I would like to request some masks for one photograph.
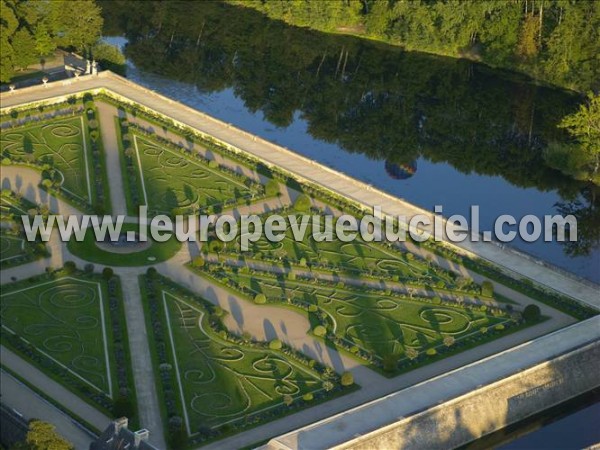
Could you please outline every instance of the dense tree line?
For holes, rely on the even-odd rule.
[[[256,9],[270,17],[294,25],[313,28],[321,31],[351,33],[391,43],[407,49],[452,56],[460,56],[481,61],[493,66],[517,70],[554,84],[582,91],[600,88],[600,2],[571,0],[407,0],[304,0],[227,0],[234,4]]]
[[[17,73],[51,55],[58,47],[79,52],[95,58],[106,66],[124,64],[124,59],[116,49],[100,42],[103,19],[99,8],[94,0],[0,0],[0,47],[2,51],[0,59],[0,82],[8,82]]]

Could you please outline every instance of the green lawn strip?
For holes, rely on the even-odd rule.
[[[102,125],[100,121],[98,110],[93,101],[88,100],[85,104],[86,108],[84,119],[89,144],[87,148],[89,165],[88,165],[92,182],[92,188],[94,192],[93,200],[94,208],[98,214],[109,214],[112,210],[110,192],[110,188],[106,163],[106,155],[101,131]],[[91,122],[95,125],[91,127]]]
[[[275,214],[280,214],[285,217],[287,226],[284,239],[279,242],[270,242],[264,233],[260,236],[259,240],[250,244],[250,249],[242,253],[248,258],[277,264],[294,265],[310,269],[332,271],[358,277],[428,284],[440,289],[453,288],[461,282],[461,287],[473,294],[479,294],[480,288],[470,280],[464,280],[453,272],[446,270],[431,262],[417,257],[411,253],[377,242],[366,242],[359,237],[351,242],[343,242],[334,235],[331,241],[317,242],[313,237],[313,226],[310,220],[307,226],[303,242],[295,240],[288,216],[295,216],[300,223],[299,212],[285,208],[267,212],[259,216],[265,222],[267,218]],[[215,238],[208,242],[203,251],[209,251],[238,256],[241,252],[240,248],[241,236],[232,243],[224,244]],[[324,217],[324,212],[315,210],[311,213]],[[335,229],[336,218],[332,224]]]
[[[419,289],[424,289],[430,292],[432,297],[441,294],[462,295],[471,297],[475,300],[484,303],[494,300],[504,304],[518,305],[518,303],[504,296],[494,293],[493,297],[486,297],[479,293],[479,289],[462,289],[441,288],[414,281],[402,281],[398,278],[390,275],[377,276],[357,270],[342,270],[312,265],[308,267],[292,262],[269,258],[255,259],[242,254],[229,253],[216,253],[204,251],[201,261],[210,257],[216,259],[219,264],[230,265],[241,263],[240,268],[246,266],[249,270],[251,264],[264,266],[257,269],[259,271],[277,273],[281,270],[288,272],[308,272],[314,275],[331,276],[335,282],[345,282],[349,279],[366,283],[375,281],[392,283],[398,286],[389,285],[385,288],[397,292],[400,288]],[[279,270],[270,270],[272,266]],[[369,287],[364,283],[365,288]],[[192,261],[193,266],[196,261]]]
[[[87,261],[108,266],[137,266],[150,265],[167,260],[174,256],[181,249],[181,244],[174,235],[166,242],[161,242],[153,241],[148,229],[148,239],[150,243],[150,247],[146,249],[142,249],[133,253],[121,253],[113,252],[99,248],[92,228],[88,227],[83,241],[79,242],[73,238],[68,242],[67,247],[73,254]],[[122,232],[133,231],[137,232],[139,228],[139,224],[129,223],[123,223]]]
[[[120,370],[130,371],[125,364],[129,357],[116,351],[123,348],[123,323],[119,310],[122,299],[117,278],[113,288],[99,275],[77,271],[63,270],[23,280],[2,286],[2,343],[18,353],[53,379],[108,416],[112,416],[114,403],[123,389],[131,390],[130,377],[120,374]],[[99,286],[101,292],[103,308],[93,317],[93,310],[86,306],[79,314],[75,310],[76,302],[94,298],[82,296],[88,288],[96,292]],[[37,309],[33,303],[28,306],[27,313],[11,313],[7,298],[11,296],[20,299],[20,303],[13,303],[12,308],[25,308],[25,302],[42,301],[45,295],[50,296],[44,309]],[[107,393],[108,379],[102,382],[102,392],[89,385],[85,380],[95,380],[106,372],[106,354],[110,365],[109,377],[113,395],[112,400]],[[103,315],[105,328],[97,333],[92,333],[96,326],[100,327]],[[62,302],[64,307],[56,306],[56,301]],[[59,334],[51,336],[54,328]],[[78,344],[82,350],[76,351]],[[84,307],[79,304],[76,309]]]
[[[28,382],[27,380],[11,370],[10,368],[5,365],[0,363],[0,368],[19,382],[35,393],[39,397],[70,417],[72,421],[76,422],[78,426],[84,429],[91,434],[98,436],[101,432],[101,431],[64,406],[58,401],[44,392],[36,386]]]
[[[331,283],[308,280],[289,281],[271,274],[254,271],[250,274],[236,273],[232,271],[225,273],[219,267],[211,271],[190,267],[194,272],[217,282],[235,295],[252,301],[263,286],[256,284],[257,280],[268,280],[280,289],[285,289],[286,284],[296,287],[295,295],[290,295],[263,291],[269,304],[293,307],[308,315],[311,326],[322,325],[328,330],[325,336],[315,336],[323,340],[333,348],[343,350],[363,363],[388,376],[394,376],[417,362],[429,363],[433,356],[441,353],[445,356],[462,351],[471,342],[480,341],[483,334],[486,341],[505,335],[506,331],[520,323],[516,313],[509,313],[493,307],[486,307],[483,313],[480,307],[464,305],[459,307],[451,302],[435,302],[427,298],[421,299],[391,294],[373,289],[340,288]],[[380,312],[373,314],[367,310],[373,308],[372,302],[384,308],[392,308],[395,303],[404,308],[415,308],[421,305],[421,312],[429,309],[434,312],[433,318],[438,317],[436,310],[440,310],[439,318],[449,311],[479,320],[479,322],[457,334],[452,330],[443,330],[443,324],[437,324],[438,330],[428,330],[418,324],[402,323]],[[357,301],[365,303],[368,319],[354,324],[348,317],[341,317],[339,313],[323,304],[322,300],[330,297],[332,292],[337,292],[354,298],[355,304],[342,304],[338,309],[345,308],[347,315],[359,315],[360,309],[356,307]],[[374,348],[365,348],[364,337],[369,344],[369,333],[379,334],[379,330],[401,340],[390,349],[388,335],[384,336],[383,343],[387,342],[387,346],[381,346],[381,342]],[[407,347],[415,348],[415,343],[418,351],[412,362],[404,352]],[[445,336],[456,334],[455,340],[447,346],[440,337],[443,332]],[[347,323],[350,327],[351,335],[346,335],[347,327],[342,333],[340,325]],[[416,328],[414,335],[418,341],[406,341]],[[390,369],[388,361],[394,359],[396,369]],[[338,325],[336,333],[332,332],[333,320]],[[254,285],[250,289],[247,282],[253,278]],[[428,349],[434,349],[436,354],[427,354]],[[245,278],[245,285],[240,286],[239,280]],[[305,291],[296,288],[302,285],[305,287]],[[346,300],[339,298],[336,303]],[[383,370],[385,361],[387,371]],[[298,292],[303,297],[297,298]],[[427,338],[427,334],[435,336]]]
[[[125,155],[123,141],[123,133],[122,122],[116,115],[114,118],[117,135],[117,140],[119,153],[119,157],[121,169],[121,174],[128,215],[135,216],[138,214],[137,207],[137,203],[132,198],[132,194],[131,183],[136,183],[137,186],[136,191],[141,193],[141,187],[138,180],[137,171],[134,166],[129,165]],[[131,179],[135,176],[135,181]]]
[[[159,371],[164,391],[173,392],[166,399],[168,416],[172,419],[173,414],[180,414],[185,428],[186,414],[189,419],[192,436],[191,443],[204,443],[209,439],[217,439],[290,412],[295,408],[282,405],[283,394],[288,393],[293,397],[293,405],[301,407],[315,404],[318,397],[326,401],[333,392],[325,392],[320,385],[325,378],[337,383],[337,375],[320,365],[286,346],[279,351],[269,349],[266,343],[254,342],[229,333],[221,323],[219,310],[210,303],[184,290],[172,282],[156,275],[144,279],[146,301],[143,303],[150,312],[145,318],[152,316],[151,330],[158,343],[153,349],[161,348],[162,356],[155,358],[164,368],[165,362],[173,369],[179,368],[179,372]],[[187,400],[184,411],[182,401],[171,399],[172,395],[182,395]],[[305,392],[314,392],[314,401],[300,398]],[[186,383],[178,384],[177,372]],[[190,398],[207,398],[190,402]]]

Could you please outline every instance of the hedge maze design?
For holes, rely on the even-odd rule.
[[[498,310],[490,311],[479,306],[473,307],[466,305],[434,304],[431,298],[396,296],[384,291],[371,291],[329,286],[325,284],[277,279],[273,277],[262,277],[256,273],[252,275],[240,273],[236,275],[240,287],[255,293],[262,293],[268,298],[279,302],[303,305],[326,322],[331,332],[349,344],[360,348],[377,358],[383,358],[388,355],[404,355],[408,348],[423,350],[442,345],[445,337],[450,336],[457,341],[473,333],[478,333],[481,327],[492,327],[507,321],[507,314]]]
[[[16,162],[22,161],[46,164],[57,170],[56,176],[61,184],[61,188],[78,198],[87,202],[92,202],[92,196],[87,161],[87,146],[84,128],[83,116],[63,119],[54,119],[50,122],[28,125],[3,131],[0,137],[0,145],[3,157]]]
[[[251,191],[241,182],[229,177],[208,165],[191,159],[148,138],[133,133],[133,142],[138,169],[142,174],[142,190],[145,203],[154,210],[170,213],[175,208],[196,208],[219,204],[231,199],[251,196]]]
[[[82,280],[71,277],[64,277],[55,280],[38,283],[30,287],[11,291],[4,288],[1,297],[0,317],[5,330],[18,336],[67,369],[70,373],[94,388],[112,397],[112,385],[105,318],[105,310],[100,283]]]
[[[219,427],[281,404],[285,396],[296,398],[322,389],[322,383],[318,375],[289,360],[284,359],[281,354],[262,348],[254,348],[249,345],[235,344],[220,337],[209,327],[207,313],[200,305],[183,300],[170,293],[162,291],[162,299],[169,332],[170,349],[175,358],[175,367],[188,434],[193,435],[202,429]]]

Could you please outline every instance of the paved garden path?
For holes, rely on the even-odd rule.
[[[6,372],[2,370],[0,373],[0,394],[2,398],[2,403],[21,414],[26,421],[33,419],[37,419],[49,422],[55,426],[58,433],[72,443],[76,450],[87,450],[90,444],[95,438],[94,436],[74,423],[73,419]]]
[[[0,346],[0,350],[2,363],[19,376],[27,381],[50,397],[57,400],[66,408],[99,430],[102,430],[110,423],[111,419],[84,401],[78,396],[70,391],[38,369],[4,346]]]
[[[95,102],[98,110],[101,130],[101,136],[104,148],[106,169],[108,173],[112,215],[127,215],[127,208],[120,162],[119,150],[115,118],[118,114],[117,110],[114,106],[101,102]]]
[[[151,357],[148,332],[145,325],[143,306],[141,302],[140,289],[138,278],[139,270],[131,270],[124,268],[115,270],[116,274],[120,276],[123,295],[132,366],[141,426],[151,431],[149,441],[159,448],[166,448],[161,412],[156,388],[158,380],[155,380]]]

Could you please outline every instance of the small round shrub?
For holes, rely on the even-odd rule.
[[[102,272],[102,275],[104,279],[108,280],[112,278],[114,274],[114,273],[113,269],[109,267],[105,267]]]
[[[88,125],[90,129],[94,129],[98,128],[98,121],[94,119],[88,121]]]
[[[77,268],[75,262],[71,261],[66,261],[63,268],[66,273],[69,274],[73,273],[76,269]]]
[[[269,348],[273,350],[280,350],[282,347],[282,342],[278,339],[273,339],[273,340],[269,342]]]
[[[310,210],[311,204],[311,198],[304,194],[300,194],[294,203],[294,209],[295,209],[300,212],[307,212]]]
[[[312,393],[307,393],[302,396],[302,398],[303,400],[309,402],[307,401],[312,401],[314,397]]]
[[[257,304],[265,304],[267,300],[265,295],[261,293],[260,293],[255,296],[254,301]]]
[[[341,385],[346,387],[351,385],[354,384],[353,374],[350,372],[344,372],[341,377],[340,381]]]
[[[527,322],[535,321],[539,319],[541,315],[541,311],[539,307],[538,306],[533,304],[528,304],[525,308],[523,312],[523,316],[524,320],[529,321]]]
[[[488,280],[482,282],[481,287],[481,294],[489,297],[493,296],[494,290],[494,288],[492,282]]]
[[[265,192],[267,196],[275,196],[279,194],[279,184],[276,180],[272,179],[265,185]]]
[[[426,354],[429,356],[434,356],[438,353],[437,352],[435,348],[430,348],[426,350]]]
[[[325,327],[321,325],[317,325],[313,330],[313,333],[315,336],[322,337],[326,335],[327,331]]]

